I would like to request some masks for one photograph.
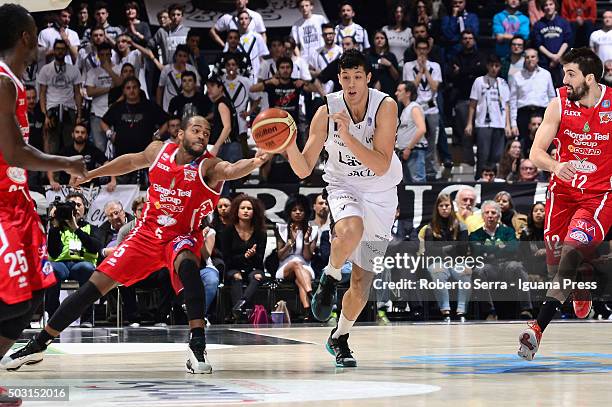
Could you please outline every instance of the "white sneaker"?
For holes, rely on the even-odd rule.
[[[542,333],[540,328],[536,321],[528,322],[528,328],[523,331],[519,336],[519,344],[520,346],[517,354],[524,359],[529,361],[533,360],[539,348],[539,343],[542,337]]]
[[[208,359],[204,341],[200,344],[194,342],[196,341],[191,340],[188,346],[187,355],[186,365],[185,365],[187,372],[194,374],[212,374],[212,367]]]
[[[41,349],[35,341],[32,338],[26,345],[9,355],[5,355],[0,361],[0,368],[12,371],[19,369],[22,365],[30,365],[42,362],[44,355],[44,349]]]

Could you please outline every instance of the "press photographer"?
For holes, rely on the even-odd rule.
[[[66,202],[54,201],[49,212],[48,252],[58,284],[46,290],[46,309],[50,317],[59,306],[59,296],[61,282],[67,280],[77,280],[80,287],[89,279],[95,268],[99,251],[102,243],[95,236],[96,228],[84,220],[87,208],[87,201],[81,193],[73,192],[66,197]],[[81,327],[93,327],[93,311],[91,307],[81,315]]]

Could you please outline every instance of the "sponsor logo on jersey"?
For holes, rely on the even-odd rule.
[[[24,169],[16,167],[8,167],[6,171],[6,173],[9,179],[15,183],[20,184],[25,184],[27,181],[26,172]]]
[[[176,252],[180,251],[180,250],[186,246],[194,247],[195,245],[192,239],[189,238],[179,237],[173,241],[173,250]]]
[[[568,145],[568,150],[573,153],[584,155],[594,156],[598,156],[601,155],[601,149],[576,147],[572,145]]]
[[[53,273],[53,268],[50,262],[44,259],[42,269],[42,273],[46,276],[47,276]]]
[[[194,181],[195,181],[197,175],[197,171],[192,170],[185,168],[184,171],[184,180],[189,182]]]
[[[343,153],[340,151],[338,152],[339,156],[339,163],[349,166],[355,167],[356,166],[360,166],[363,164],[359,161],[353,156],[346,154],[343,158]]]
[[[606,124],[610,122],[612,122],[612,111],[610,112],[599,112],[600,120],[600,124]]]
[[[361,170],[355,170],[349,173],[348,176],[349,177],[371,177],[375,176],[375,173],[368,168],[367,169]]]
[[[161,160],[168,160],[170,157],[171,156],[167,153],[163,153],[161,157]]]
[[[574,229],[570,232],[569,236],[570,238],[575,240],[583,244],[588,244],[592,238],[589,237],[586,233],[579,229]]]
[[[566,107],[570,107],[571,105],[571,101],[568,99],[565,100],[565,105]]]
[[[164,215],[159,215],[157,218],[157,223],[161,226],[165,226],[169,227],[177,224],[177,221],[172,216]]]
[[[170,211],[170,212],[179,213],[184,211],[184,206],[180,205],[175,205],[168,203],[162,203],[164,204],[159,204],[160,207],[156,209],[164,209]]]
[[[566,110],[563,113],[564,115],[572,117],[579,117],[581,116],[581,112],[580,111]]]
[[[170,168],[166,165],[160,162],[158,162],[157,165],[157,167],[166,172],[170,172]]]
[[[578,156],[574,155],[576,158],[576,160],[571,160],[570,162],[578,172],[585,173],[592,173],[596,171],[597,171],[597,167],[598,166],[591,162],[587,162],[587,158],[582,159]]]
[[[611,105],[610,100],[606,99],[607,100],[603,100],[602,104],[602,108],[609,108]]]
[[[590,221],[586,220],[580,220],[580,219],[576,221],[576,228],[578,228],[584,231],[592,237],[595,233],[595,227]]]

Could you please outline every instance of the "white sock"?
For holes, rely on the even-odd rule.
[[[333,340],[338,338],[342,335],[349,333],[349,331],[355,322],[356,321],[351,321],[346,318],[343,313],[342,311],[340,317],[340,319],[339,317],[337,328],[333,335],[332,336]]]
[[[324,274],[328,275],[339,281],[343,278],[342,277],[341,268],[336,268],[331,265],[331,263],[328,263],[324,270]]]

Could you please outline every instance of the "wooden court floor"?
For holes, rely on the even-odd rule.
[[[213,327],[209,332],[209,355],[214,371],[212,375],[190,375],[183,370],[186,329],[72,329],[62,335],[62,343],[55,343],[41,364],[23,367],[19,372],[0,372],[0,385],[5,386],[69,385],[70,401],[35,403],[25,401],[23,406],[200,406],[204,405],[343,406],[606,406],[612,405],[612,322],[554,322],[546,332],[536,359],[527,363],[516,356],[518,335],[525,323],[407,324],[387,326],[357,326],[351,334],[350,342],[359,365],[352,369],[335,368],[323,345],[331,329],[326,327],[259,328]]]

